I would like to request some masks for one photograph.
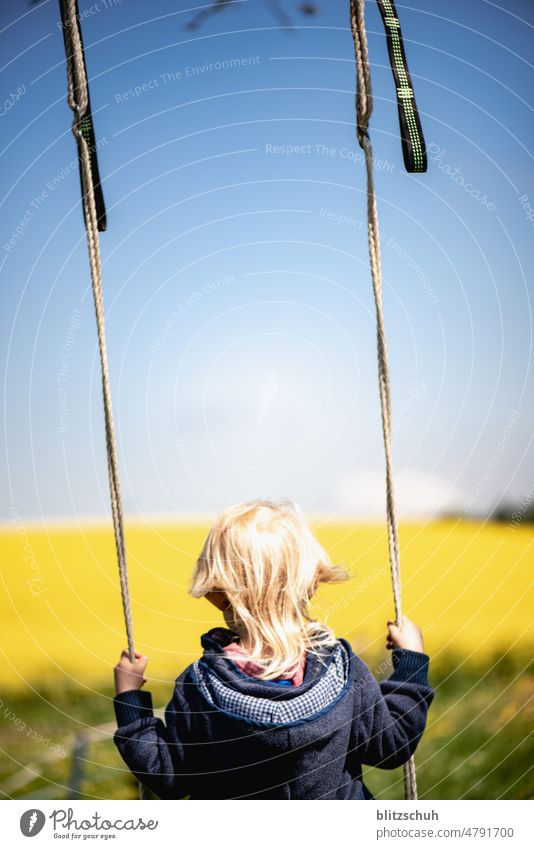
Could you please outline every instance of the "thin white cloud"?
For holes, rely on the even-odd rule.
[[[461,498],[448,481],[433,474],[413,469],[403,469],[395,473],[395,498],[399,518],[423,518],[434,517],[447,513],[459,511],[461,507]],[[342,477],[336,489],[336,498],[339,510],[367,518],[382,518],[385,514],[385,473],[380,470],[363,470],[348,473]]]

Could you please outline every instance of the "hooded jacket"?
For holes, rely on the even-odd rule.
[[[133,689],[113,699],[118,726],[113,739],[123,759],[139,780],[162,799],[194,798],[199,799],[373,799],[362,779],[362,764],[391,769],[404,764],[414,752],[424,730],[428,710],[434,694],[428,683],[428,655],[399,648],[392,652],[393,671],[389,678],[379,683],[345,640],[338,640],[333,647],[307,655],[306,671],[300,687],[248,677],[224,652],[223,647],[237,638],[225,628],[215,628],[200,638],[205,653],[176,679],[173,697],[165,712],[165,722],[153,715],[151,693]]]

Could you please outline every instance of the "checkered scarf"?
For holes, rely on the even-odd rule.
[[[297,721],[310,719],[330,706],[342,692],[348,678],[349,660],[347,649],[339,642],[333,652],[332,658],[326,671],[313,686],[300,696],[284,699],[284,691],[275,699],[267,699],[241,693],[221,680],[212,669],[197,661],[194,665],[194,669],[198,687],[206,699],[213,707],[242,719],[267,724],[282,725]]]

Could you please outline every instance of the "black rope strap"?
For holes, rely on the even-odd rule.
[[[94,193],[94,200],[97,214],[98,230],[102,232],[106,230],[107,223],[105,206],[98,165],[96,141],[94,131],[89,93],[87,88],[87,106],[83,114],[78,114],[77,127],[87,144],[90,154],[90,163]],[[63,35],[67,60],[68,64],[72,66],[74,61],[73,56],[73,46],[69,36],[70,24],[75,23],[83,51],[83,41],[80,24],[80,16],[78,10],[78,2],[75,0],[74,5],[76,11],[75,22],[70,22],[68,0],[59,0]],[[78,143],[78,153],[80,172],[80,183],[83,197],[83,185],[82,168],[79,147]],[[77,94],[75,85],[74,95],[76,99]],[[83,62],[85,70],[85,56]]]
[[[406,57],[400,25],[394,0],[377,0],[386,32],[389,56],[396,87],[399,119],[404,162],[407,171],[413,173],[421,173],[427,170],[426,148],[420,120]]]

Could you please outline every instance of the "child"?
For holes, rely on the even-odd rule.
[[[379,684],[344,639],[338,640],[330,629],[309,617],[309,603],[320,582],[342,581],[347,575],[332,563],[309,529],[300,510],[290,503],[261,500],[225,509],[211,530],[197,562],[190,591],[194,597],[205,597],[223,612],[227,628],[214,628],[200,638],[205,654],[179,676],[164,721],[153,716],[150,692],[142,691],[147,658],[138,654],[131,664],[125,651],[115,669],[117,730],[113,738],[124,760],[139,780],[161,798],[232,799],[373,799],[362,780],[362,764],[391,769],[406,763],[421,738],[433,692],[427,681],[428,660],[419,629],[404,616],[400,628],[388,620],[387,648],[393,649],[393,673]]]

